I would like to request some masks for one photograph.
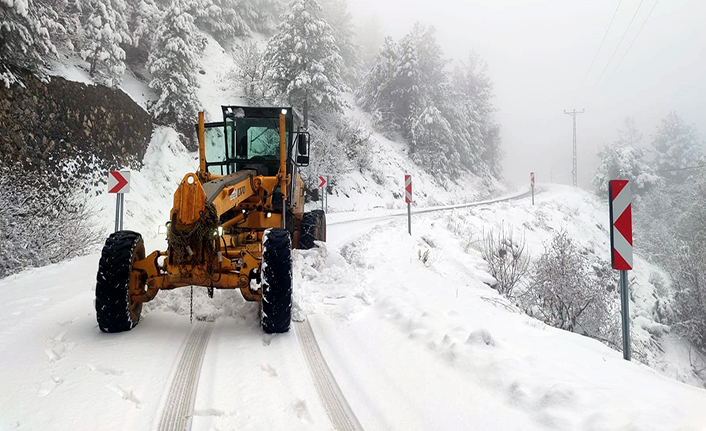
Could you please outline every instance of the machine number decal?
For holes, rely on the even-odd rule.
[[[233,191],[230,195],[230,199],[231,201],[236,199],[241,196],[245,194],[246,190],[246,187],[244,186],[234,189]]]

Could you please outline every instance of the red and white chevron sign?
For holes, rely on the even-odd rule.
[[[109,171],[108,181],[108,185],[109,193],[128,193],[130,190],[130,171]]]
[[[409,204],[410,203],[412,202],[412,179],[411,175],[405,175],[405,202]]]
[[[611,255],[612,267],[617,270],[631,270],[633,267],[633,249],[632,226],[631,201],[631,192],[628,180],[609,180],[610,212],[611,228],[610,233],[612,254]]]

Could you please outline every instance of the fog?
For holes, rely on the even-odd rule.
[[[642,146],[648,146],[661,119],[674,109],[689,124],[695,124],[702,142],[706,136],[706,35],[703,25],[706,14],[706,2],[699,0],[541,0],[478,0],[471,2],[458,0],[414,1],[392,0],[352,0],[349,5],[357,23],[369,22],[373,16],[379,17],[383,33],[397,39],[405,35],[416,21],[435,27],[438,40],[448,58],[465,59],[472,50],[488,63],[488,73],[494,84],[495,103],[505,152],[504,176],[512,184],[528,184],[530,171],[535,171],[538,182],[572,183],[572,118],[563,110],[585,109],[585,113],[577,116],[578,182],[580,187],[591,188],[590,182],[598,162],[597,153],[601,147],[614,141],[626,117],[633,117],[643,136]],[[593,67],[588,71],[615,12],[615,17]],[[619,42],[625,33],[624,39],[616,51]]]

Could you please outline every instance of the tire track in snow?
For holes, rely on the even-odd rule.
[[[179,362],[168,392],[157,430],[162,431],[182,431],[190,429],[196,390],[202,362],[208,341],[214,324],[201,321],[197,321],[190,334]]]
[[[342,393],[333,375],[323,357],[309,322],[293,322],[297,339],[306,361],[316,388],[323,402],[325,409],[334,428],[339,431],[363,431],[362,427]]]

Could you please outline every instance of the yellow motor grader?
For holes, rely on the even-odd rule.
[[[304,212],[304,184],[298,170],[309,163],[309,133],[299,130],[292,108],[223,106],[223,122],[204,123],[204,113],[199,113],[197,129],[200,165],[198,171],[185,176],[176,190],[167,228],[167,251],[155,251],[146,256],[143,240],[139,233],[125,230],[111,234],[102,250],[97,277],[95,306],[100,330],[106,332],[130,331],[139,321],[143,303],[154,299],[159,291],[188,286],[203,286],[212,298],[214,289],[239,289],[246,300],[260,302],[261,326],[266,333],[284,333],[290,329],[292,293],[291,247],[306,249],[314,246],[314,241],[326,241],[326,215],[320,210]]]

